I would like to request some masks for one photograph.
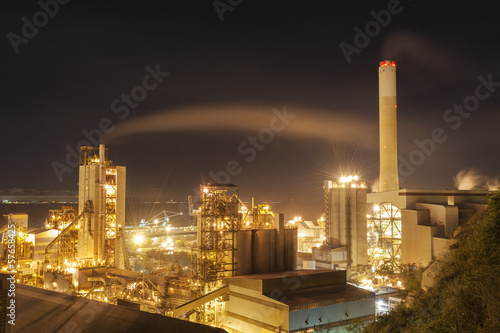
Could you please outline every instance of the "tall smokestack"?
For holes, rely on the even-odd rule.
[[[397,190],[399,189],[397,154],[397,113],[396,90],[396,65],[394,61],[386,60],[380,62],[379,73],[379,120],[380,142],[380,165],[379,188],[379,192]]]

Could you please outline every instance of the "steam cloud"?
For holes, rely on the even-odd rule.
[[[481,175],[477,169],[471,169],[467,170],[463,170],[459,171],[457,175],[453,179],[455,186],[460,190],[487,190],[492,191],[497,189],[500,185],[500,181],[497,177],[495,178],[490,178],[484,175]]]
[[[379,177],[375,177],[377,178],[371,183],[371,188],[372,192],[378,192],[379,190]]]
[[[236,131],[257,134],[262,128],[269,127],[270,120],[275,117],[271,108],[242,106],[213,106],[211,107],[192,107],[165,111],[137,118],[118,124],[113,132],[105,136],[106,143],[115,143],[126,136],[151,133],[172,132],[204,132]],[[330,141],[332,137],[341,142],[361,145],[367,148],[373,148],[370,140],[360,140],[360,134],[365,135],[370,132],[376,135],[377,131],[377,123],[337,113],[330,113],[293,108],[287,108],[286,113],[295,116],[278,136],[286,138],[311,138]],[[283,112],[284,108],[278,107],[279,112]]]
[[[455,68],[459,68],[460,61],[453,55],[448,53],[418,36],[407,32],[400,32],[389,35],[388,37],[384,42],[382,53],[385,59],[399,59],[404,56],[407,56],[414,60],[418,63],[424,65],[436,72],[446,72],[449,74],[453,74]]]

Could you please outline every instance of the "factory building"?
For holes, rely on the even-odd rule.
[[[29,232],[28,225],[28,214],[12,213],[4,216],[8,223],[0,229],[1,242],[0,245],[0,260],[7,264],[8,263],[7,267],[19,272],[25,272],[29,274],[36,268],[32,261],[34,253],[35,236]],[[3,272],[6,268],[5,266]]]
[[[390,244],[393,244],[394,240],[389,244],[383,242],[384,238],[377,246],[380,250],[379,256],[372,259],[387,262],[394,260],[394,266],[402,264],[414,264],[425,267],[436,257],[447,248],[449,239],[453,236],[453,232],[473,214],[486,208],[488,191],[462,190],[432,190],[403,189],[395,191],[381,192],[368,194],[368,207],[379,207],[378,211],[384,211],[386,206],[397,207],[400,219],[398,225],[399,247],[398,251],[391,252]],[[390,212],[382,213],[387,221],[391,219]],[[389,239],[394,230],[387,230]]]
[[[37,273],[44,273],[43,285],[46,289],[84,294],[92,298],[201,323],[208,326],[223,327],[229,332],[324,332],[341,331],[356,323],[373,319],[375,314],[374,293],[346,284],[346,278],[355,279],[365,272],[369,262],[374,270],[388,266],[397,272],[401,264],[427,265],[446,249],[454,232],[469,216],[485,207],[488,191],[419,190],[399,189],[397,155],[396,65],[392,60],[380,62],[379,77],[380,162],[379,192],[367,194],[367,186],[355,176],[340,177],[339,181],[328,180],[324,181],[324,213],[317,223],[303,221],[299,218],[285,222],[283,214],[272,212],[268,205],[245,206],[239,196],[239,188],[231,184],[205,184],[200,186],[200,207],[196,211],[190,201],[190,213],[197,218],[197,246],[191,252],[191,275],[182,275],[182,269],[170,276],[158,275],[166,269],[158,266],[150,273],[132,272],[125,245],[125,207],[126,167],[113,165],[103,144],[98,147],[81,147],[79,177],[78,210],[70,207],[50,211],[45,231],[37,232],[32,241],[21,240],[26,244],[20,257],[35,261],[44,261],[43,270],[37,265],[24,268],[23,283],[30,280],[40,285]],[[302,267],[328,270],[297,270],[298,251],[301,251]],[[15,221],[19,231],[27,229],[27,217]],[[171,227],[164,224],[154,230],[169,233]],[[138,228],[134,236],[142,239],[143,235]]]
[[[40,247],[46,244],[44,254],[39,253],[41,249],[37,247],[37,259],[43,259],[43,271],[44,285],[54,289],[64,291],[70,288],[77,288],[85,285],[78,277],[81,270],[91,267],[105,267],[130,268],[128,257],[124,244],[122,229],[125,225],[125,204],[126,168],[122,166],[115,166],[108,157],[108,149],[102,144],[98,147],[81,146],[80,151],[79,186],[78,197],[78,209],[68,206],[63,206],[61,210],[51,210],[45,225],[46,231],[37,233]],[[51,240],[55,232],[56,236]]]
[[[229,332],[239,333],[268,332],[322,332],[343,331],[353,323],[374,319],[375,309],[375,302],[374,293],[346,284],[346,271],[330,271],[302,270],[290,272],[248,275],[228,278],[229,296],[226,306],[227,311],[224,328]]]
[[[334,269],[338,268],[347,269],[349,275],[352,268],[368,264],[367,247],[366,197],[367,193],[367,188],[365,183],[359,182],[357,176],[349,176],[347,177],[342,177],[338,183],[327,179],[324,184],[324,208],[325,242],[321,247],[313,248],[313,259],[317,268],[321,268]]]
[[[0,281],[1,309],[0,332],[56,332],[60,333],[67,332],[105,332],[109,333],[120,332],[183,332],[220,333],[227,332],[220,328],[212,327],[142,311],[128,307],[110,304],[77,296],[65,294],[21,284],[16,284],[16,300],[15,326],[7,323],[8,318],[6,314],[9,286],[8,275],[0,273]]]
[[[296,217],[292,220],[288,221],[288,223],[293,224],[297,226],[298,238],[298,251],[302,253],[312,253],[312,248],[321,246],[321,245],[325,239],[324,232],[324,215],[316,221],[312,221],[304,220],[300,217]]]
[[[78,227],[78,258],[97,264],[103,264],[115,266],[115,254],[119,254],[116,248],[116,236],[119,225],[125,226],[125,186],[126,168],[122,166],[114,166],[108,157],[108,151],[102,143],[99,147],[81,147],[80,165],[78,213],[86,212],[85,217],[80,219]],[[122,257],[117,257],[117,264],[123,262]]]
[[[380,62],[379,73],[379,99],[380,163],[379,192],[367,194],[368,251],[371,263],[375,269],[385,266],[397,271],[400,264],[414,264],[426,266],[447,247],[448,241],[453,235],[453,233],[469,216],[485,207],[488,191],[430,190],[406,189],[399,189],[397,153],[397,111],[396,88],[396,65],[394,61],[387,60]]]
[[[280,272],[287,270],[295,270],[297,265],[297,228],[285,226],[283,215],[270,212],[268,206],[252,206],[248,208],[242,203],[239,197],[239,188],[231,184],[208,184],[200,186],[200,208],[198,212],[197,226],[198,246],[192,253],[192,282],[191,289],[193,298],[211,294],[224,287],[224,278],[240,275],[261,273]],[[224,305],[220,298],[213,298],[205,303],[198,309],[197,322],[220,326],[223,318]]]

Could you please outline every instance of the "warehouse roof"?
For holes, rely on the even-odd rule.
[[[93,333],[132,332],[167,332],[191,333],[196,332],[219,333],[226,332],[225,330],[181,320],[105,303],[74,296],[67,295],[29,286],[17,284],[16,289],[16,315],[15,326],[12,326],[14,332],[36,332],[40,333],[51,332],[89,332]],[[3,280],[4,289],[7,281]],[[7,276],[3,275],[3,279]]]

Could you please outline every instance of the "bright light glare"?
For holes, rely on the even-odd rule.
[[[138,234],[136,236],[135,234],[134,241],[136,244],[140,244],[143,243],[144,239],[144,237],[142,235]]]
[[[339,178],[341,179],[339,179],[341,183],[346,183],[354,181],[356,181],[360,178],[356,175],[354,176],[343,176]]]

